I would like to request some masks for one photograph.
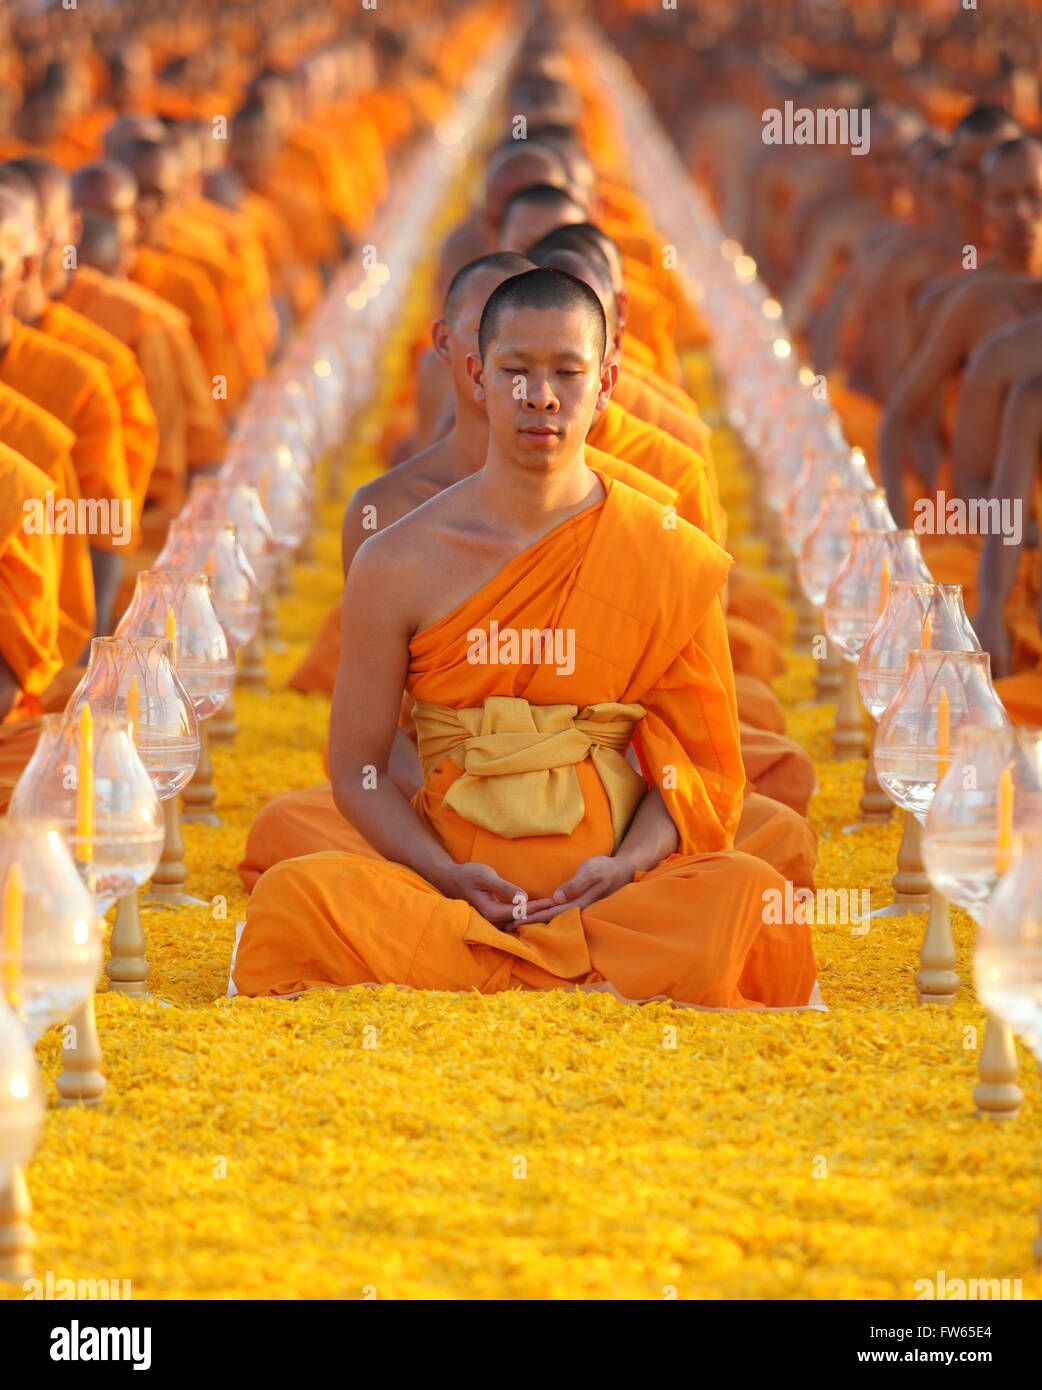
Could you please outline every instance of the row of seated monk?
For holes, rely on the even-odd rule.
[[[734,469],[734,453],[711,434],[685,384],[684,358],[707,345],[706,327],[659,255],[664,239],[629,186],[609,108],[575,46],[548,43],[545,26],[523,45],[505,106],[526,113],[527,137],[520,149],[513,130],[487,154],[483,201],[441,247],[436,289],[438,316],[406,390],[408,433],[390,430],[384,444],[392,469],[353,497],[343,524],[345,589],[292,684],[332,695],[328,785],[277,799],[257,817],[239,870],[252,896],[233,976],[241,993],[290,995],[314,986],[378,982],[484,990],[569,984],[713,1007],[806,1004],[815,982],[807,925],[764,923],[763,897],[785,881],[811,886],[817,841],[806,814],[815,779],[808,755],[784,735],[785,715],[768,682],[783,670],[784,612],[761,583],[730,560],[718,468]],[[573,668],[468,661],[470,636],[497,628],[564,631],[574,638]],[[38,638],[26,604],[18,603],[26,647]]]

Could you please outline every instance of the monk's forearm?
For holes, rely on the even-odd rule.
[[[14,706],[20,690],[19,683],[5,659],[0,654],[0,721],[7,717]]]
[[[650,869],[678,850],[680,837],[658,788],[653,786],[644,797],[614,857],[622,865],[629,871],[629,879],[636,872]]]
[[[908,445],[909,429],[909,419],[899,405],[888,406],[883,415],[878,435],[878,454],[882,486],[886,491],[888,503],[896,524],[900,528],[906,525],[903,483],[903,464]]]
[[[394,740],[388,763],[388,773],[395,784],[407,799],[411,799],[422,785],[423,777],[422,770],[416,746],[412,739],[399,727],[395,732]]]
[[[998,455],[990,490],[992,497],[1011,500],[1014,515],[1020,519],[1016,537],[1007,536],[999,529],[991,531],[986,539],[979,567],[979,594],[978,611],[982,617],[996,618],[1003,614],[1015,583],[1022,548],[1024,519],[1030,515],[1033,486],[1042,436],[1042,376],[1024,382],[1011,393],[1004,410]]]
[[[1003,614],[1015,584],[1021,547],[1005,544],[1002,534],[989,534],[985,542],[979,565],[978,578],[978,617],[983,623],[990,617],[998,617]]]
[[[375,787],[370,785],[366,769],[359,768],[357,777],[347,786],[343,778],[333,783],[334,800],[339,812],[355,826],[375,849],[388,860],[406,865],[442,891],[449,891],[456,864],[422,822],[387,770],[377,772]]]

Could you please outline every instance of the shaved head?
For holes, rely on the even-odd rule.
[[[138,215],[143,235],[146,239],[166,209],[177,202],[183,189],[181,160],[176,150],[166,139],[158,140],[135,138],[117,149],[115,157],[130,170],[136,180]]]
[[[441,317],[452,327],[458,326],[458,319],[470,286],[475,282],[476,278],[489,275],[503,279],[520,274],[533,268],[533,261],[513,252],[496,252],[476,259],[463,266],[454,276],[447,291]]]
[[[114,222],[95,213],[87,212],[82,215],[82,228],[78,251],[79,262],[109,276],[116,275],[120,267],[121,248],[119,235]]]
[[[36,255],[39,249],[39,241],[37,227],[39,216],[39,203],[32,182],[23,174],[8,164],[0,165],[0,222],[9,228],[17,228],[19,253],[23,258]]]
[[[43,291],[51,298],[59,298],[66,293],[72,271],[71,253],[77,245],[81,231],[79,218],[73,209],[70,175],[53,161],[39,156],[29,156],[13,161],[10,166],[28,179],[35,193],[39,253],[41,257],[40,272]]]
[[[552,249],[537,255],[534,248],[530,258],[540,267],[563,271],[588,285],[598,297],[605,317],[609,340],[614,340],[618,325],[616,299],[610,271],[606,262],[594,253],[584,254],[576,250]]]
[[[24,156],[10,161],[10,166],[24,175],[32,184],[46,215],[48,210],[56,201],[69,200],[71,196],[71,182],[69,174],[54,161],[41,156]]]
[[[106,130],[103,139],[103,148],[107,158],[117,158],[116,151],[122,146],[135,139],[166,140],[166,129],[162,121],[157,117],[121,114]]]
[[[563,189],[549,184],[542,184],[521,190],[506,203],[500,225],[500,241],[503,249],[524,253],[554,228],[563,224],[584,222],[588,211],[584,204]]]
[[[75,205],[84,217],[90,214],[111,224],[120,248],[118,262],[121,272],[130,270],[136,256],[139,234],[137,214],[138,188],[133,174],[124,166],[113,161],[104,161],[82,167],[73,177],[72,188]]]
[[[514,312],[527,309],[559,312],[578,311],[591,337],[594,354],[598,362],[603,362],[607,343],[606,321],[600,300],[587,284],[571,275],[556,269],[538,268],[505,280],[490,296],[482,314],[479,331],[479,356],[484,361],[492,344],[499,337],[508,318]]]
[[[81,167],[72,177],[72,187],[74,202],[82,209],[104,214],[112,214],[134,208],[137,200],[137,184],[133,175],[126,166],[113,160],[107,160]]]
[[[507,204],[519,192],[534,185],[551,186],[570,191],[570,181],[565,163],[557,152],[533,143],[516,142],[513,148],[502,148],[491,157],[487,168],[485,188],[485,207],[487,220],[494,228],[498,228]]]

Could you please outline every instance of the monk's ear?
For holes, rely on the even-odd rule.
[[[467,355],[465,362],[466,373],[470,381],[475,401],[482,404],[486,399],[483,378],[483,366],[480,356],[472,353]]]
[[[69,239],[71,245],[78,247],[82,238],[83,226],[83,217],[81,212],[77,208],[71,215],[69,225]]]
[[[628,312],[630,300],[630,293],[628,288],[624,286],[617,291],[616,298],[617,305],[618,327],[620,333],[624,328],[628,318]]]
[[[606,361],[602,366],[597,404],[597,410],[601,411],[605,408],[614,390],[618,377],[618,364],[613,361]]]
[[[449,364],[448,339],[449,331],[448,326],[443,319],[439,318],[433,322],[431,330],[431,339],[435,355],[444,363]]]

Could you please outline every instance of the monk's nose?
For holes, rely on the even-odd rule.
[[[525,407],[531,410],[554,410],[558,409],[558,402],[547,380],[539,382],[530,382],[528,392],[525,399]]]

